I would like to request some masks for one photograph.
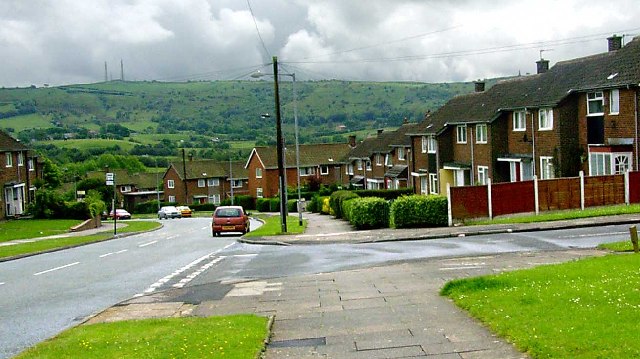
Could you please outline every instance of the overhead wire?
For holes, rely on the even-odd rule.
[[[257,21],[255,16],[251,5],[250,0],[247,0],[247,4],[254,23],[257,34],[258,37],[268,59],[270,57],[270,53],[267,48],[261,35],[260,31],[258,27]]]

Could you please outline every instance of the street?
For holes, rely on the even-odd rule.
[[[429,258],[482,255],[494,253],[550,250],[566,248],[589,248],[602,242],[617,241],[628,238],[628,225],[608,226],[543,232],[513,233],[421,241],[366,244],[341,244],[298,246],[262,246],[236,243],[237,236],[211,237],[209,219],[194,218],[163,221],[164,228],[153,232],[7,262],[0,263],[0,334],[0,358],[7,358],[30,346],[82,321],[87,317],[129,298],[172,288],[188,287],[208,283],[219,283],[222,291],[227,290],[226,283],[262,278],[271,278],[376,266],[386,263]]]

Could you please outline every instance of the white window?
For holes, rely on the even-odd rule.
[[[363,168],[362,161],[363,160],[360,159],[356,160],[357,169],[360,170],[364,169]]]
[[[220,194],[213,194],[208,196],[208,203],[219,204],[220,204]]]
[[[235,180],[231,180],[231,184],[232,188],[242,188],[243,186],[243,181],[238,179],[239,180],[233,179]]]
[[[307,176],[314,175],[315,173],[315,167],[303,167],[301,168],[300,169],[300,176]]]
[[[541,108],[538,113],[539,121],[539,130],[552,130],[553,128],[553,110],[550,108]]]
[[[329,166],[327,165],[321,165],[320,168],[320,174],[323,175],[328,175],[329,173]]]
[[[257,188],[256,191],[256,197],[259,198],[263,198],[263,189],[261,188]]]
[[[24,159],[23,154],[21,151],[19,154],[18,152],[17,165],[20,166],[24,166]]]
[[[587,94],[587,115],[591,115],[596,116],[604,114],[604,99],[603,92],[598,91],[596,92],[592,92]]]
[[[513,131],[515,132],[522,131],[526,131],[526,112],[524,111],[517,111],[513,113]]]
[[[552,162],[553,158],[551,157],[541,156],[540,159],[540,177],[542,180],[547,179],[552,179],[555,177],[553,164]]]
[[[375,156],[376,166],[382,166],[382,155],[378,153]]]
[[[429,193],[434,194],[438,194],[439,192],[438,179],[437,174],[433,173],[430,173],[429,176]]]
[[[176,203],[176,197],[172,195],[169,195],[168,198],[168,202],[171,203]]]
[[[460,144],[466,144],[467,140],[467,126],[465,125],[459,125],[456,127],[457,135],[457,143]]]
[[[421,152],[423,153],[427,153],[428,145],[428,143],[427,136],[422,136],[421,139]]]
[[[262,168],[258,168],[260,167],[256,168],[255,173],[256,178],[262,178]]]
[[[346,167],[346,174],[349,175],[353,175],[354,173],[354,169],[353,164],[348,164]]]
[[[132,189],[130,185],[125,185],[127,186],[121,186],[121,189],[120,189],[122,193],[129,192],[131,192]]]
[[[630,155],[615,154],[613,158],[614,160],[614,173],[617,174],[623,174],[626,172],[630,169]]]
[[[429,136],[428,137],[428,142],[427,149],[428,153],[436,153],[436,148],[437,146],[436,137],[433,135]]]
[[[489,168],[486,166],[478,166],[477,169],[478,174],[478,178],[477,180],[479,185],[485,185],[489,182],[487,182],[489,172]]]
[[[619,102],[619,90],[615,89],[610,91],[610,95],[609,102],[610,107],[609,110],[610,114],[615,115],[619,114],[620,107]]]
[[[175,184],[174,180],[168,180],[167,183],[167,187],[172,189],[175,188]]]
[[[589,154],[589,174],[592,176],[618,174],[623,174],[631,168],[631,159],[632,153],[605,153],[593,152]]]
[[[6,167],[12,167],[13,165],[13,159],[12,154],[11,152],[7,152],[5,153],[6,161]]]
[[[421,176],[420,179],[420,192],[423,196],[424,195],[428,194],[428,178],[425,176]]]
[[[398,153],[398,158],[400,161],[404,161],[405,159],[405,149],[401,147],[399,147],[398,150],[397,155]]]
[[[211,178],[207,180],[207,183],[208,187],[220,186],[219,185],[219,178]]]
[[[205,179],[198,179],[197,186],[201,188],[201,187],[205,187],[205,183],[206,183]]]
[[[486,144],[487,142],[487,124],[477,124],[476,127],[476,143],[481,144]]]
[[[391,161],[391,156],[388,154],[386,154],[385,157],[385,165],[390,167],[393,166],[392,159]]]
[[[367,171],[372,171],[372,165],[371,161],[367,160],[365,162],[365,166]]]
[[[34,161],[34,160],[30,158],[29,160],[28,158],[28,169],[29,171],[33,171],[35,170]]]

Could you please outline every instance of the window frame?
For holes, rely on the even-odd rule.
[[[171,179],[167,180],[167,188],[173,189],[174,187],[175,189],[175,181]]]
[[[620,91],[617,89],[611,89],[609,95],[609,114],[612,115],[619,115],[620,111]]]
[[[345,174],[350,175],[354,175],[354,165],[351,163],[350,163],[346,165]]]
[[[256,198],[263,198],[264,192],[262,187],[257,187],[256,190]]]
[[[206,185],[206,180],[204,179],[198,179],[197,182],[197,187],[200,188],[204,188]]]
[[[263,172],[261,167],[256,167],[255,174],[255,178],[260,179],[258,178],[263,178]]]
[[[171,203],[177,203],[176,200],[176,196],[172,195],[169,195],[168,198],[168,202]]]
[[[219,178],[210,178],[208,179],[207,180],[207,187],[216,187],[220,185],[220,183]]]
[[[487,166],[477,166],[477,177],[478,175],[477,181],[479,185],[487,185],[489,176],[489,167]]]
[[[421,136],[421,153],[427,153],[428,149],[428,143],[427,136]]]
[[[538,111],[538,130],[541,131],[548,131],[553,130],[553,108],[545,107],[547,108],[540,108]],[[543,116],[545,121],[546,121],[545,126],[543,126]],[[545,114],[544,116],[542,115]]]
[[[20,167],[24,166],[24,156],[22,152],[19,152],[17,158],[17,166]]]
[[[370,160],[366,160],[368,161],[365,161],[365,167],[366,171],[372,171],[372,162]]]
[[[34,163],[34,159],[33,158],[29,158],[27,161],[28,170],[30,171],[34,171],[35,169]]]
[[[388,154],[385,154],[385,166],[390,167],[394,166],[393,165],[393,164],[390,154],[386,153]]]
[[[429,135],[427,139],[427,153],[430,153],[435,154],[437,151],[437,143],[435,135]]]
[[[7,152],[5,153],[6,167],[13,167],[13,157],[11,152]]]
[[[231,188],[242,188],[243,186],[243,180],[241,179],[232,179],[231,178],[230,183]],[[239,182],[239,186],[238,184]]]
[[[522,132],[526,131],[527,120],[526,119],[526,111],[514,111],[512,117],[513,115],[512,122],[513,132]]]
[[[587,116],[600,116],[604,115],[605,110],[604,107],[604,92],[602,91],[594,91],[592,92],[588,92],[586,96],[587,104],[587,108],[586,110]],[[590,104],[593,103],[597,103],[595,102],[600,102],[600,106],[601,110],[600,112],[593,112],[592,114]],[[593,95],[592,99],[590,97]]]
[[[486,124],[478,124],[474,127],[476,127],[476,144],[487,144],[488,140],[488,125]]]
[[[329,173],[329,165],[320,165],[320,175],[328,175]]]
[[[435,173],[428,173],[429,179],[428,181],[429,183],[429,193],[432,194],[439,194],[438,175]]]
[[[456,128],[456,143],[459,144],[466,144],[467,142],[467,125],[457,125]]]
[[[541,180],[550,179],[554,179],[555,177],[555,172],[553,166],[553,157],[551,156],[540,156],[539,160],[540,164],[540,178]],[[542,163],[544,162],[545,164]]]
[[[377,153],[375,154],[376,166],[381,166],[383,165],[382,156],[380,153]]]
[[[405,149],[403,147],[399,147],[397,148],[397,152],[398,160],[400,161],[404,161],[405,159]]]

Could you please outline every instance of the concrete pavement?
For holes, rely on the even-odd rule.
[[[105,311],[90,319],[90,323],[139,318],[178,316],[203,316],[251,313],[273,317],[271,339],[264,358],[395,358],[408,357],[451,358],[522,358],[527,356],[502,339],[495,336],[445,298],[439,296],[439,291],[445,282],[452,279],[494,273],[552,263],[558,263],[607,253],[599,250],[568,250],[524,253],[515,253],[463,258],[426,259],[364,269],[235,283],[213,283],[162,292],[126,301]],[[299,244],[349,242],[370,242],[384,240],[405,240],[492,233],[499,232],[567,228],[582,226],[640,222],[640,215],[617,216],[595,219],[555,222],[551,224],[457,227],[441,229],[354,231],[346,223],[324,216],[304,214],[311,224],[304,235],[254,239],[250,242],[270,244]]]

